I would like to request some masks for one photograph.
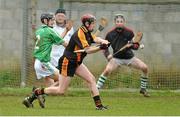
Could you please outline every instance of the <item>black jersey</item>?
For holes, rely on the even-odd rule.
[[[86,55],[88,54],[86,53],[74,53],[74,51],[78,50],[83,49],[91,45],[91,43],[94,43],[95,36],[88,31],[84,26],[81,26],[72,36],[69,42],[69,43],[66,48],[64,52],[64,53],[63,57],[64,56],[70,60],[73,61],[77,61],[75,62],[81,63]]]
[[[127,41],[131,41],[133,39],[134,35],[133,31],[130,29],[125,27],[122,31],[123,32],[120,32],[116,31],[116,28],[114,28],[109,32],[107,34],[105,38],[105,39],[109,41],[113,50],[113,53],[115,53],[121,48],[129,42]],[[134,55],[133,51],[129,48],[125,49],[123,51],[119,52],[113,56],[113,57],[121,59],[129,59],[133,57]]]

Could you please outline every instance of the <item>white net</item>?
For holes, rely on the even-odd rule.
[[[180,89],[180,79],[179,62],[180,56],[178,51],[180,46],[179,36],[180,32],[179,25],[179,19],[180,10],[179,4],[170,4],[172,5],[164,4],[165,5],[158,4],[154,5],[150,4],[124,4],[122,3],[118,5],[113,3],[108,3],[105,10],[101,7],[97,7],[103,5],[100,3],[96,4],[91,2],[87,4],[83,3],[71,2],[64,2],[64,6],[67,10],[67,15],[75,21],[74,25],[75,29],[79,26],[80,22],[80,17],[83,13],[88,12],[94,13],[98,19],[102,15],[108,18],[109,22],[113,22],[113,16],[116,12],[120,12],[125,14],[127,19],[127,24],[136,30],[141,29],[144,33],[143,42],[145,46],[144,50],[140,50],[136,52],[137,56],[147,64],[149,68],[149,80],[148,87],[151,89]],[[33,12],[30,8],[34,7],[33,4],[28,4],[26,3],[27,7],[17,6],[18,10],[13,12],[18,15],[15,21],[19,26],[24,28],[22,29],[17,26],[7,28],[4,24],[3,26],[3,21],[8,23],[4,17],[0,17],[0,28],[1,32],[0,41],[0,47],[2,51],[0,54],[1,63],[0,61],[0,87],[19,87],[23,81],[27,86],[39,85],[43,85],[43,81],[37,81],[36,78],[33,66],[33,61],[32,52],[34,44],[33,36],[32,32],[33,32],[32,26],[36,25],[36,29],[39,24],[39,15],[44,11],[55,11],[58,7],[59,2],[57,1],[43,3],[42,0],[38,0],[35,5],[37,9]],[[140,76],[141,72],[132,68],[122,67],[113,72],[108,78],[103,88],[109,89],[124,88],[140,88]],[[97,54],[90,55],[85,59],[85,63],[93,74],[94,74],[97,79],[106,66],[107,62],[101,52],[95,53]],[[84,83],[79,77],[72,78],[71,87],[80,88],[86,87],[86,83]],[[10,9],[5,12],[0,9],[4,14],[8,13],[13,16],[12,9]],[[114,25],[110,23],[109,27],[103,32],[102,36]],[[95,7],[96,9],[90,11],[89,5]],[[81,9],[77,5],[86,6]],[[19,36],[17,35],[26,35],[26,38]],[[51,9],[45,8],[43,6],[51,7]],[[14,4],[16,4],[17,0],[13,0]],[[9,35],[9,31],[12,31],[12,35]],[[25,2],[32,3],[33,0]],[[25,5],[23,1],[20,5]],[[26,14],[23,10],[27,10]],[[23,31],[27,28],[27,32]],[[7,6],[9,1],[2,1],[7,2]],[[173,20],[172,17],[177,17]],[[123,6],[129,6],[126,8]],[[42,6],[39,4],[43,4]],[[118,7],[111,7],[116,6]]]

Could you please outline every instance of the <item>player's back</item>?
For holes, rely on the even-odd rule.
[[[64,42],[59,36],[56,32],[53,31],[53,29],[45,25],[42,25],[36,32],[36,42],[33,54],[35,55],[33,56],[39,59],[39,60],[43,62],[47,62],[50,61],[50,54],[52,49],[52,45],[55,44],[59,44]]]

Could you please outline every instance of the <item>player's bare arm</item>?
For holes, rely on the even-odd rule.
[[[91,46],[90,46],[80,50],[74,51],[75,53],[79,53],[84,52],[88,54],[94,53],[100,50],[103,50],[108,48],[108,44],[99,44],[101,45]]]
[[[93,40],[97,43],[100,44],[104,44],[108,45],[110,43],[108,41],[103,39],[99,37],[97,37]]]
[[[81,50],[73,51],[76,53],[82,52],[86,52],[88,54],[94,53],[100,50],[103,50],[108,48],[108,46],[109,42],[106,40],[99,38],[101,37],[96,37],[94,41],[100,45],[92,46],[90,46],[85,48]]]
[[[91,47],[87,47],[84,49],[84,53],[85,52],[88,54],[94,53],[100,50],[100,48],[96,46],[91,46],[93,47],[89,46]]]

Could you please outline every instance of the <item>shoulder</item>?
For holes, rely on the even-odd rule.
[[[43,34],[45,31],[44,32],[45,28],[45,27],[42,26],[38,28],[35,33],[38,34]]]
[[[47,33],[50,32],[48,33],[55,35],[53,34],[59,35],[56,30],[55,30],[52,28],[48,27],[47,29]]]
[[[112,27],[107,33],[108,34],[116,32],[115,31],[115,27]]]
[[[80,28],[77,30],[78,36],[84,35],[84,33],[82,29]]]
[[[132,29],[127,27],[125,27],[124,30],[125,33],[129,35],[134,35],[134,33]]]
[[[112,27],[106,34],[106,36],[112,35],[116,33],[115,28],[116,27]]]
[[[132,29],[130,28],[125,27],[124,34],[126,36],[132,38],[134,37],[134,33]]]
[[[131,33],[133,33],[133,30],[131,28],[125,27],[125,31]]]

